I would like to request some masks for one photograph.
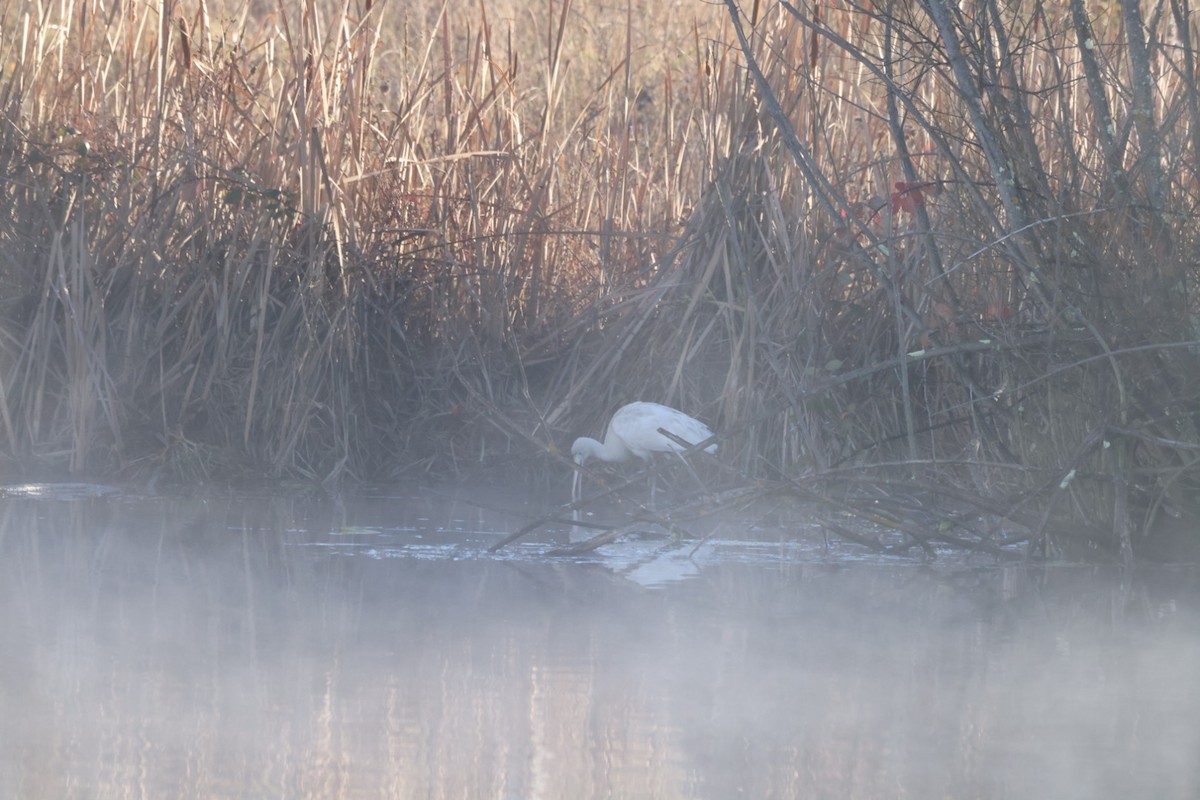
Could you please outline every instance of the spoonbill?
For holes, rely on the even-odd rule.
[[[662,428],[694,446],[714,436],[712,431],[702,422],[676,409],[656,403],[639,401],[627,404],[616,411],[609,422],[603,443],[588,437],[577,438],[570,449],[575,463],[581,466],[593,457],[608,462],[622,462],[634,456],[648,463],[656,452],[682,453],[686,448],[658,431]],[[581,496],[582,473],[576,470],[572,488],[572,500],[577,503]],[[718,448],[715,443],[704,448],[705,452],[716,453]],[[652,476],[651,503],[654,496],[654,480]]]

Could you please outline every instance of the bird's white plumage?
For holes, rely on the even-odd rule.
[[[713,436],[712,431],[702,422],[674,408],[651,402],[634,402],[620,408],[610,419],[603,442],[587,437],[577,438],[572,447],[572,455],[576,463],[581,465],[591,458],[612,462],[627,460],[631,455],[648,462],[657,452],[682,452],[687,449],[658,431],[664,429],[695,446]],[[572,498],[578,502],[580,490],[580,473],[576,472]],[[709,453],[715,453],[718,448],[715,443],[703,449]]]
[[[624,461],[632,455],[648,461],[654,452],[682,452],[685,448],[662,434],[659,429],[664,429],[693,444],[697,444],[711,437],[713,433],[704,423],[673,408],[650,402],[634,402],[620,408],[610,420],[603,443],[587,437],[581,437],[573,443],[572,454],[578,464],[592,458],[608,461]],[[706,452],[716,453],[717,444],[705,448]]]

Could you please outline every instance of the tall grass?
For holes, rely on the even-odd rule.
[[[1196,500],[1196,167],[1200,130],[1193,25],[1185,2],[1096,7],[1083,3],[804,3],[446,4],[217,2],[112,8],[93,0],[6,9],[0,41],[0,157],[5,205],[0,215],[0,421],[3,451],[15,465],[191,480],[258,475],[326,480],[451,473],[484,465],[549,474],[543,454],[635,397],[675,403],[715,424],[728,436],[721,451],[737,471],[839,492],[857,479],[966,490],[1036,527],[1054,511],[1115,527],[1120,542],[1164,505]]]
[[[450,469],[492,453],[489,409],[524,401],[530,369],[554,355],[580,311],[596,297],[652,274],[698,178],[681,140],[654,151],[660,141],[686,138],[691,112],[674,97],[690,65],[668,48],[648,57],[644,32],[625,8],[618,27],[553,1],[533,12],[511,8],[497,24],[495,3],[466,8],[358,3],[146,5],[114,10],[91,0],[11,10],[3,28],[3,246],[4,343],[0,377],[6,452],[17,462],[80,470],[154,468],[187,480],[242,473],[326,479]],[[623,41],[613,52],[567,50],[588,43],[581,30],[604,24],[591,41]],[[683,24],[685,48],[696,34]]]
[[[740,431],[744,466],[842,489],[850,465],[876,489],[894,479],[911,494],[915,474],[932,493],[954,485],[1000,501],[988,508],[1024,521],[1039,541],[1052,511],[1106,528],[1123,551],[1162,507],[1195,508],[1197,427],[1196,276],[1195,28],[1183,4],[1160,4],[1144,19],[1134,3],[1098,12],[1082,4],[947,4],[937,0],[924,4],[782,3],[752,10],[727,1],[742,55],[721,108],[749,108],[696,226],[705,233],[683,262],[701,284],[677,293],[678,304],[708,293],[713,302],[688,306],[643,340],[676,337],[679,363],[703,361],[729,427]],[[718,331],[694,348],[689,338]]]

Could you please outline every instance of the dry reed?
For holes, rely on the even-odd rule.
[[[1122,546],[1165,505],[1194,506],[1196,487],[1196,169],[1200,130],[1193,25],[1184,2],[1093,8],[1084,3],[875,3],[683,4],[407,5],[355,2],[161,4],[114,9],[93,0],[10,8],[0,22],[0,192],[0,446],[13,468],[166,475],[177,481],[265,476],[325,481],[455,473],[483,465],[544,475],[559,443],[596,424],[620,402],[640,398],[677,404],[723,430],[722,456],[738,473],[850,490],[849,466],[873,480],[950,483],[1000,501],[1034,528],[1052,512],[1111,527]]]

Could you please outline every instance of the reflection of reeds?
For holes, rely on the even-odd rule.
[[[549,3],[541,19],[492,3],[463,11],[308,3],[258,16],[250,5],[158,16],[141,7],[114,16],[92,0],[80,0],[2,27],[3,304],[0,415],[7,452],[75,470],[147,465],[189,478],[243,471],[323,479],[447,471],[483,461],[510,466],[583,430],[627,399],[670,402],[723,428],[722,456],[771,475],[844,464],[970,458],[978,467],[951,475],[984,490],[1057,494],[1082,511],[1120,485],[1177,491],[1190,486],[1196,365],[1181,344],[1193,338],[1195,143],[1200,137],[1192,29],[1186,19],[1047,4],[951,11],[942,1],[918,6],[754,6],[754,16],[689,18],[652,6],[617,18],[588,7]],[[1142,433],[1103,436],[1113,447],[1079,449],[1104,427]],[[1061,474],[1075,466],[1090,477],[1058,491]],[[1161,479],[1139,471],[1148,464],[1175,471]]]

